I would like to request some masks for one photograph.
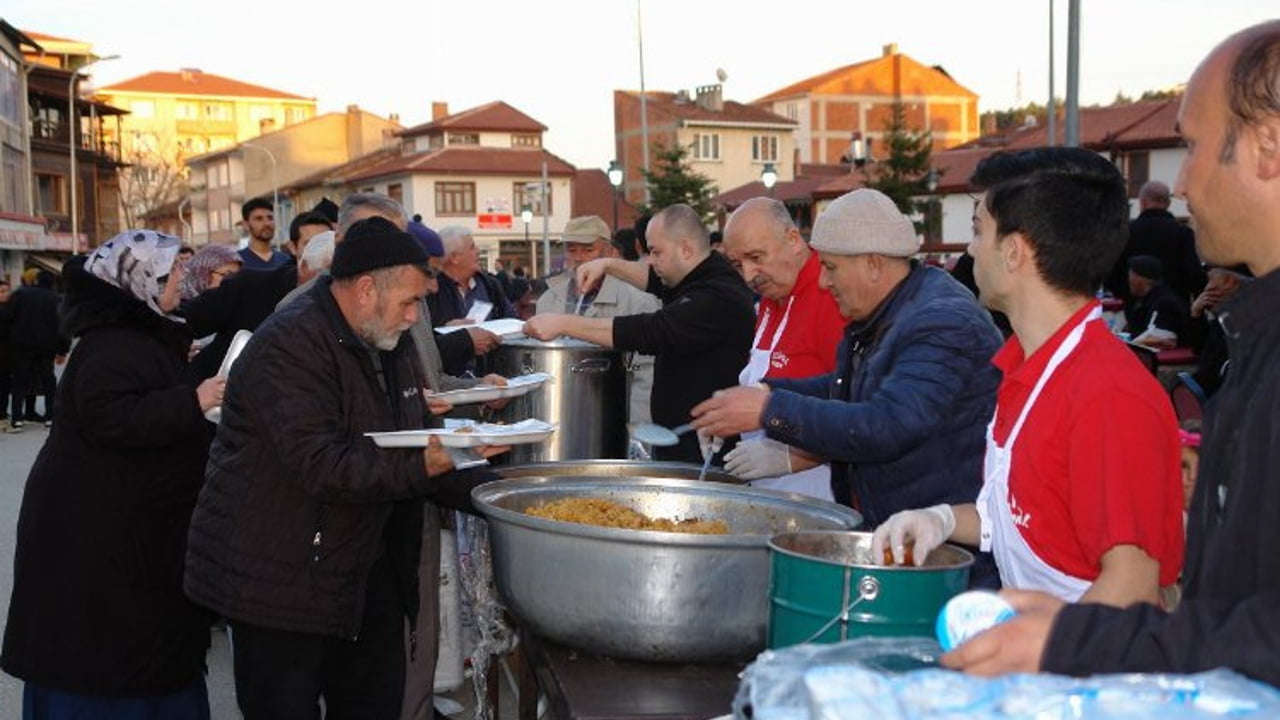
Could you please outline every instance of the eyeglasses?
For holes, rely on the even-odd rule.
[[[210,276],[216,276],[222,278],[224,278],[230,275],[233,275],[237,272],[234,270],[214,270],[210,272]]]

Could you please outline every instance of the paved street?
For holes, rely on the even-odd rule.
[[[0,433],[0,632],[6,621],[13,577],[13,559],[16,527],[24,485],[30,468],[49,432],[37,423],[28,423],[21,434]],[[209,658],[208,684],[213,718],[217,720],[239,720],[241,716],[236,708],[230,658],[224,633],[216,630],[212,632],[212,647]],[[22,683],[0,672],[0,718],[21,718]],[[63,571],[68,569],[51,569],[51,571]]]

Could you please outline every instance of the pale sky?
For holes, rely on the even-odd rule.
[[[406,127],[430,120],[431,101],[447,101],[451,112],[502,99],[549,127],[544,146],[580,168],[604,168],[614,156],[612,90],[640,88],[637,0],[423,0],[359,3],[222,0],[209,4],[167,0],[6,0],[0,16],[20,29],[91,42],[97,54],[122,56],[94,67],[95,85],[107,85],[149,72],[189,67],[317,99],[319,112],[340,111],[352,103],[381,116],[397,112]],[[807,77],[880,55],[882,45],[896,41],[900,51],[926,64],[942,66],[960,83],[978,94],[981,111],[1047,100],[1049,0],[925,0],[882,2],[847,0],[730,1],[726,0],[641,0],[646,88],[669,91],[715,82],[717,67],[729,73],[723,97],[745,103]],[[1081,0],[1081,104],[1108,103],[1120,90],[1131,96],[1184,83],[1199,59],[1226,35],[1275,15],[1275,3],[1259,0]],[[1056,0],[1057,95],[1066,92],[1067,0]]]

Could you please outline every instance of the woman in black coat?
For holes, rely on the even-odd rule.
[[[208,719],[209,711],[204,676],[210,617],[184,597],[181,586],[187,529],[203,476],[211,427],[202,412],[221,402],[223,380],[213,378],[195,387],[183,382],[190,336],[183,325],[161,312],[157,301],[175,260],[180,241],[151,231],[133,230],[118,235],[86,257],[74,258],[66,263],[63,323],[67,334],[79,338],[59,385],[53,427],[28,476],[18,525],[13,587],[0,664],[6,672],[24,680],[24,717],[57,720],[61,718],[139,718]]]

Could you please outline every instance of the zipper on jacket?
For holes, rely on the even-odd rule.
[[[410,643],[409,661],[412,663],[416,660],[417,638],[416,630],[411,630],[409,639]]]

